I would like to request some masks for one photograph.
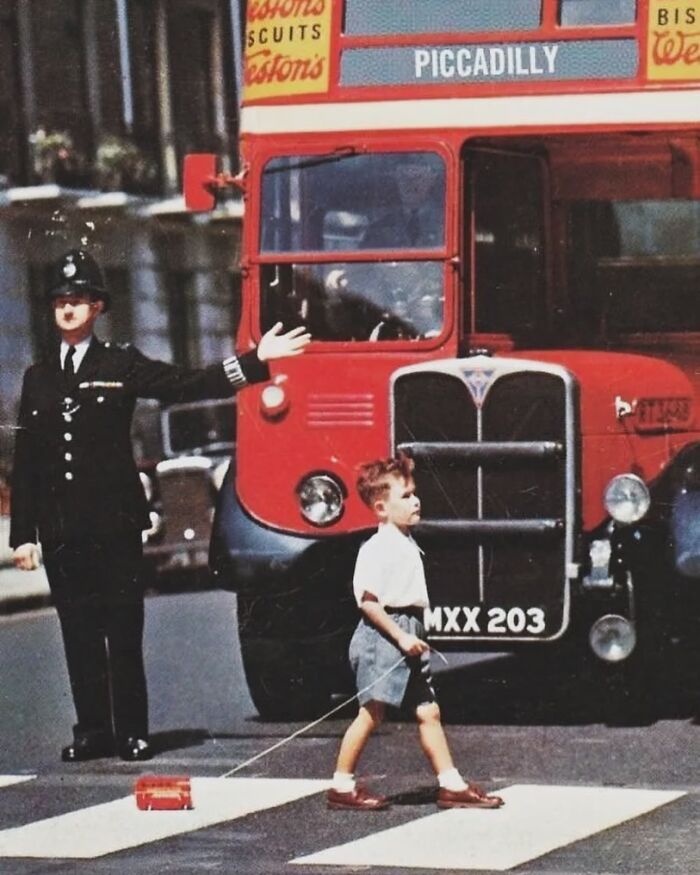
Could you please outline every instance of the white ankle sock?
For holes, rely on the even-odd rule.
[[[454,792],[458,792],[464,789],[466,789],[467,785],[457,769],[453,767],[438,774],[438,783],[441,788]]]
[[[349,793],[354,791],[356,784],[353,774],[339,772],[335,772],[333,776],[332,786],[335,791],[344,793],[347,792]]]

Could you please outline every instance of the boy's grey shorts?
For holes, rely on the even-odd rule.
[[[362,617],[350,641],[349,656],[351,666],[355,674],[357,688],[360,692],[358,699],[361,706],[373,700],[397,707],[403,704],[412,707],[436,701],[431,674],[429,652],[415,657],[407,657],[391,672],[368,689],[364,690],[384,675],[397,661],[402,654],[397,645]],[[391,612],[391,618],[405,631],[424,639],[426,632],[421,621],[413,615]]]

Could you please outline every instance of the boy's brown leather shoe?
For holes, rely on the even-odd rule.
[[[372,811],[387,808],[390,804],[388,798],[384,796],[370,793],[358,784],[352,792],[340,792],[333,789],[328,789],[326,799],[328,808],[333,809],[360,810]]]
[[[498,796],[486,794],[481,787],[475,784],[469,784],[466,788],[460,791],[452,791],[442,788],[439,789],[437,800],[438,807],[443,808],[480,808],[493,809],[498,808],[504,805],[504,800]]]

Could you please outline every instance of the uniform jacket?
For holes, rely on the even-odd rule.
[[[132,346],[104,343],[94,337],[70,386],[61,370],[58,348],[45,359],[34,364],[25,372],[20,407],[12,483],[11,547],[41,540],[45,547],[52,548],[64,542],[94,537],[104,538],[149,527],[148,508],[133,457],[130,430],[136,398],[153,398],[169,403],[233,395],[236,389],[221,363],[193,371],[148,358]],[[256,382],[269,378],[267,365],[260,363],[254,350],[237,359],[246,381]]]

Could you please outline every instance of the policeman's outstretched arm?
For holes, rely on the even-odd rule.
[[[283,334],[281,333],[283,326],[282,322],[278,322],[263,335],[257,348],[257,357],[262,362],[294,356],[301,354],[312,338],[304,326],[299,326]]]
[[[34,570],[38,568],[40,563],[38,546],[33,543],[25,543],[14,549],[13,556],[13,561],[16,568],[23,570]]]

